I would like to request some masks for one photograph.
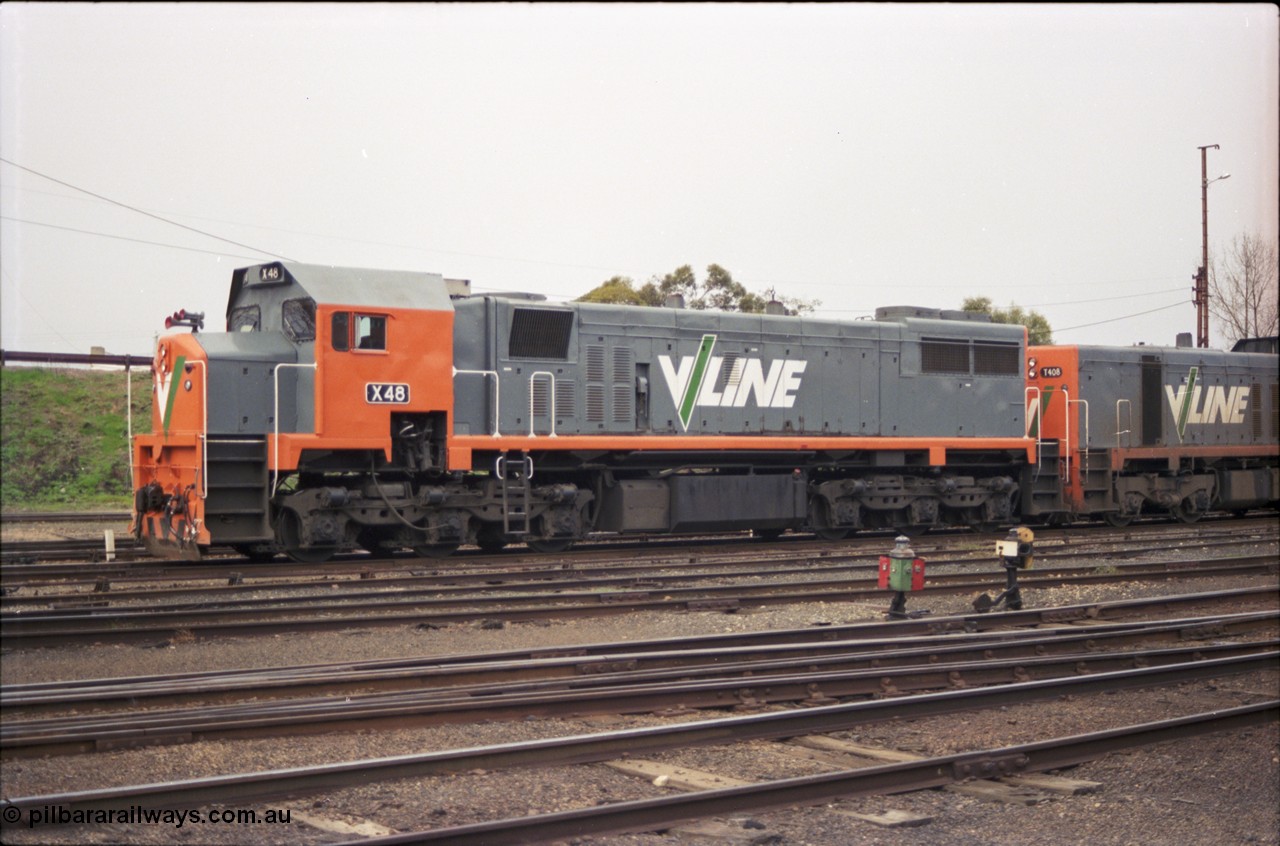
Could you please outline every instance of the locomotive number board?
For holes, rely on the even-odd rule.
[[[410,395],[409,385],[404,383],[366,383],[366,402],[372,404],[408,404]]]

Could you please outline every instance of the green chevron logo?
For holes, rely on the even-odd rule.
[[[693,370],[690,377],[685,385],[681,399],[678,405],[678,415],[684,429],[687,430],[699,394],[707,371],[707,366],[716,342],[716,335],[708,334],[702,337],[698,351],[694,357]]]
[[[185,356],[180,356],[176,359],[173,370],[167,376],[157,371],[155,375],[155,388],[159,405],[163,410],[162,423],[163,433],[167,436],[171,417],[177,393],[171,390],[174,383],[184,371],[186,361]]]
[[[1034,398],[1029,405],[1028,437],[1039,438],[1041,426],[1041,419],[1047,412],[1054,390],[1054,386],[1047,385],[1042,389],[1038,403]]]

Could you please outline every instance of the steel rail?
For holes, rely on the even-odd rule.
[[[136,803],[158,808],[235,804],[397,778],[413,778],[474,770],[593,762],[683,748],[849,730],[856,726],[896,719],[912,719],[1075,695],[1182,683],[1233,674],[1275,669],[1276,653],[1248,656],[1085,676],[800,709],[595,734],[286,769],[227,775],[182,781],[0,799],[0,808],[28,809],[57,804],[72,811],[105,809]]]
[[[7,720],[0,728],[0,747],[9,758],[88,752],[135,746],[277,736],[306,732],[413,727],[446,723],[595,714],[631,714],[657,712],[667,709],[752,708],[783,704],[832,704],[843,698],[896,695],[908,692],[1001,684],[1259,654],[1280,657],[1279,640],[1188,646],[1130,652],[1072,654],[1043,657],[992,658],[899,667],[796,669],[791,661],[775,668],[761,668],[744,677],[732,669],[708,668],[702,673],[670,671],[638,680],[631,673],[529,684],[439,689],[427,687],[409,691],[180,709],[166,709],[17,721]]]
[[[1280,622],[1280,611],[1092,626],[1086,631],[1069,627],[884,640],[816,640],[806,643],[748,646],[741,648],[704,648],[698,639],[689,639],[671,651],[630,653],[625,643],[612,644],[616,651],[587,656],[511,659],[508,653],[473,657],[459,663],[431,658],[212,674],[183,674],[175,678],[113,679],[0,687],[0,703],[11,727],[17,714],[32,715],[72,709],[79,717],[123,706],[227,705],[250,696],[256,701],[317,695],[344,696],[382,692],[469,687],[472,696],[495,688],[506,692],[538,685],[582,686],[600,679],[641,681],[795,671],[802,662],[809,672],[917,666],[994,659],[1032,658],[1088,652],[1161,640],[1187,641],[1243,635]]]
[[[202,689],[243,679],[250,684],[262,684],[270,678],[324,676],[420,668],[425,661],[434,669],[500,664],[519,666],[567,658],[581,665],[613,661],[621,654],[629,660],[685,654],[693,650],[714,653],[752,648],[760,650],[806,650],[823,645],[894,648],[948,644],[980,643],[1045,636],[1073,636],[1083,630],[1073,624],[1031,629],[1007,627],[1043,624],[1038,616],[1026,617],[1026,612],[1003,612],[967,618],[937,618],[931,628],[904,630],[912,621],[866,622],[853,624],[634,641],[571,645],[533,649],[432,656],[428,659],[398,658],[302,665],[280,668],[214,670],[149,676],[119,677],[5,685],[0,691],[0,705],[6,696],[118,687],[133,691],[147,685],[193,685]],[[1089,604],[1054,609],[1073,618],[1091,622],[1087,631],[1103,633],[1150,625],[1146,622],[1104,623],[1101,619],[1146,611],[1154,601],[1164,604],[1164,597],[1114,601],[1103,606]],[[1232,620],[1273,618],[1279,612],[1274,610],[1159,621],[1162,625],[1184,626],[1188,638],[1224,636]],[[1238,592],[1229,592],[1228,601],[1243,598]],[[1196,594],[1191,599],[1211,598],[1216,594]]]
[[[1211,733],[1236,730],[1273,721],[1280,713],[1280,700],[1028,744],[934,757],[914,761],[679,795],[596,806],[591,808],[347,841],[342,846],[404,846],[408,844],[447,843],[456,846],[526,846],[605,835],[668,828],[678,823],[746,811],[754,812],[820,804],[854,796],[908,792],[942,786],[972,778],[1048,771],[1091,761],[1111,753]]]
[[[64,608],[0,613],[0,635],[15,642],[82,635],[115,640],[160,626],[172,631],[183,630],[195,634],[226,625],[257,627],[325,624],[330,628],[354,625],[380,625],[403,621],[403,612],[414,611],[417,619],[460,621],[488,615],[514,620],[517,616],[598,616],[645,609],[730,609],[807,601],[834,602],[866,601],[886,596],[871,580],[812,581],[625,590],[612,592],[566,591],[514,596],[470,595],[452,598],[384,598],[349,602],[311,597],[275,597],[196,607],[174,606],[180,610],[151,606]],[[1143,575],[1188,578],[1273,572],[1277,565],[1272,556],[1254,556],[1225,567],[1169,565],[1167,572]],[[1117,572],[1088,572],[1079,574],[1035,576],[1022,581],[1023,589],[1126,580]],[[915,592],[926,596],[992,589],[991,577],[965,574]]]
[[[145,642],[175,637],[180,631],[195,639],[349,629],[355,627],[440,625],[473,622],[482,615],[512,621],[572,616],[608,616],[640,611],[725,610],[804,601],[847,601],[884,596],[884,590],[861,593],[825,591],[759,596],[744,604],[740,599],[719,600],[705,596],[680,599],[655,598],[645,591],[628,594],[593,594],[577,605],[559,604],[490,608],[482,612],[475,607],[449,612],[388,613],[372,616],[297,617],[274,613],[271,619],[209,622],[196,628],[191,622],[201,617],[199,613],[133,615],[140,623],[125,629],[119,617],[110,614],[25,621],[21,617],[0,622],[0,634],[12,648],[95,642]],[[1259,587],[1199,595],[1201,599],[1188,599],[1186,595],[1147,600],[1155,607],[1219,600],[1211,597],[1256,595],[1269,603],[1277,598],[1275,587]],[[1033,619],[1040,622],[1066,622],[1085,618],[1089,611],[1048,608],[1009,612],[999,615],[1002,619]],[[899,632],[939,630],[940,625],[976,625],[972,617],[940,618],[926,621],[895,621]],[[251,616],[222,611],[217,616]],[[430,603],[415,603],[414,608],[430,607]],[[978,587],[990,587],[990,583],[974,583]]]
[[[0,523],[43,522],[84,522],[91,523],[107,521],[130,521],[132,514],[126,511],[118,512],[95,511],[97,512],[8,512],[0,513]]]
[[[660,592],[669,597],[683,599],[730,594],[736,599],[793,593],[848,592],[866,598],[884,594],[875,579],[823,578],[683,586],[679,585],[720,580],[737,574],[655,576],[641,583],[631,579],[572,579],[548,584],[546,580],[501,583],[491,578],[476,586],[433,584],[418,589],[350,591],[338,597],[305,595],[228,598],[223,601],[158,604],[111,604],[112,597],[84,596],[92,602],[0,614],[0,622],[109,617],[118,620],[130,614],[161,618],[168,614],[228,617],[251,614],[253,608],[268,608],[272,614],[303,613],[312,611],[400,609],[424,604],[440,608],[461,604],[469,607],[504,606],[525,600],[572,605],[584,599],[615,599]],[[1273,556],[1247,556],[1196,562],[1165,562],[1119,565],[1105,569],[1076,567],[1038,570],[1020,579],[1023,587],[1035,587],[1065,583],[1118,582],[1154,577],[1189,576],[1194,578],[1276,571],[1280,565]],[[964,572],[930,575],[923,593],[990,587],[983,573]],[[341,583],[290,585],[290,589],[316,589]],[[36,597],[46,604],[59,597]],[[814,573],[812,568],[783,573]],[[535,593],[531,598],[513,595]]]
[[[642,539],[595,537],[582,542],[573,550],[546,554],[514,549],[494,555],[468,549],[447,559],[431,559],[432,567],[468,566],[476,559],[503,564],[518,559],[553,560],[571,566],[595,559],[605,560],[620,548],[676,558],[703,547],[742,546],[747,554],[762,556],[777,554],[781,559],[812,560],[815,551],[819,557],[855,558],[881,554],[885,545],[886,532],[864,534],[835,546],[830,542],[792,537],[766,544],[739,534],[716,538],[669,537]],[[1167,549],[1170,542],[1188,541],[1184,548],[1227,546],[1275,539],[1278,534],[1271,520],[1252,528],[1225,529],[1200,527],[1193,530],[1133,531],[1132,527],[1118,532],[1091,527],[1087,536],[1078,540],[1067,530],[1043,530],[1037,545],[1040,556],[1078,557],[1109,548],[1119,548],[1112,554],[1128,557]],[[304,570],[315,566],[283,562],[249,563],[228,547],[213,547],[210,554],[232,556],[226,559],[211,558],[217,565],[201,567],[189,561],[163,561],[149,558],[129,568],[135,572],[151,565],[168,577],[180,574],[206,572],[213,578],[224,573],[226,566],[245,566],[260,572],[272,568],[280,572]],[[51,550],[94,550],[93,541],[65,541],[89,546],[66,546],[60,541],[36,541],[0,543],[0,560],[25,559],[41,554],[44,543]],[[423,561],[405,551],[389,555],[345,554],[324,565],[325,572],[342,572],[343,565],[393,561]],[[53,576],[56,565],[29,565],[9,562],[0,571],[0,577],[9,580],[43,574]],[[946,551],[955,544],[946,544],[946,536],[924,535],[913,540],[916,551],[923,554]],[[990,545],[983,536],[960,534],[958,542],[979,545],[983,556]],[[76,575],[75,566],[60,567],[62,574]],[[131,549],[141,555],[146,551],[140,544]],[[1144,545],[1152,535],[1158,543]]]
[[[312,581],[255,581],[246,583],[242,572],[220,574],[231,584],[125,590],[111,589],[109,576],[74,584],[94,587],[92,591],[47,592],[52,587],[74,587],[67,582],[10,585],[0,602],[0,609],[10,610],[36,606],[52,606],[52,610],[65,610],[87,602],[96,606],[128,600],[194,597],[210,608],[209,597],[242,605],[306,602],[306,597],[262,596],[266,592],[301,591],[336,587],[345,588],[340,600],[387,596],[393,586],[399,599],[427,592],[435,596],[468,593],[474,585],[495,593],[610,587],[625,590],[641,587],[663,590],[684,583],[766,575],[773,578],[797,575],[815,576],[803,583],[820,586],[819,575],[829,576],[839,573],[876,572],[877,562],[865,559],[852,560],[841,558],[810,560],[760,561],[666,564],[626,569],[645,574],[641,576],[620,575],[618,569],[607,567],[589,569],[557,567],[494,572],[450,572],[379,577],[373,569],[358,570],[360,578],[336,579],[309,572]],[[1192,562],[1148,562],[1113,565],[1115,572],[1099,574],[1111,579],[1136,579],[1148,573],[1164,576],[1171,572],[1204,568],[1207,574],[1236,562],[1272,563],[1276,559],[1263,556],[1248,556]],[[934,587],[974,579],[974,572],[942,573],[937,568],[990,562],[969,559],[933,560],[927,583]],[[1034,586],[1034,579],[1099,573],[1097,567],[1046,566],[1042,556],[1037,569],[1023,579],[1025,584]],[[20,588],[45,591],[27,596],[14,595]],[[236,602],[237,595],[255,593],[253,599]],[[657,574],[654,569],[681,571],[675,574]],[[844,586],[846,578],[833,583]]]

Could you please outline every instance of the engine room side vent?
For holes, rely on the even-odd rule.
[[[605,422],[605,386],[588,384],[586,388],[586,418],[588,422],[601,423]]]
[[[620,347],[612,349],[612,380],[616,383],[623,383],[630,384],[633,374],[633,351],[627,348]]]
[[[555,394],[555,410],[558,418],[571,418],[575,416],[575,383],[563,380],[556,383]]]
[[[1260,440],[1263,436],[1263,419],[1261,403],[1260,399],[1262,395],[1262,385],[1256,382],[1251,385],[1251,390],[1250,397],[1257,398],[1250,402],[1251,433],[1255,440]]]
[[[741,381],[743,359],[741,354],[736,352],[724,352],[723,363],[717,378],[715,386],[716,391],[722,393],[731,385],[739,385]]]
[[[591,382],[603,382],[605,377],[605,347],[596,345],[586,346],[586,381]]]
[[[509,339],[508,355],[512,358],[567,360],[574,318],[574,312],[545,309],[514,308]]]
[[[633,421],[633,388],[628,384],[613,384],[612,420],[616,423],[627,423]]]
[[[1021,351],[1018,344],[987,342],[974,342],[974,374],[983,375],[1021,375]]]
[[[967,341],[924,338],[921,342],[921,372],[926,373],[945,373],[966,374],[970,373],[969,346]]]
[[[550,388],[549,383],[543,380],[535,380],[531,385],[531,414],[536,418],[544,417],[550,414],[549,402]]]
[[[1271,421],[1270,438],[1274,440],[1280,432],[1280,383],[1272,383],[1271,388]]]

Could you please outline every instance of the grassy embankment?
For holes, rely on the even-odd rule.
[[[5,510],[130,510],[131,500],[126,433],[126,386],[124,370],[60,370],[6,366],[0,370],[0,506]],[[145,368],[132,370],[133,432],[150,432],[151,376]]]

